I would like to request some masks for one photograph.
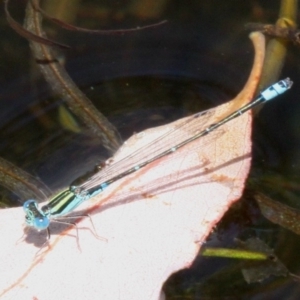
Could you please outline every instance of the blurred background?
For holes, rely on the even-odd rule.
[[[249,22],[274,23],[279,15],[280,0],[218,1],[121,0],[57,1],[43,1],[43,7],[49,14],[67,22],[90,29],[122,29],[143,26],[166,20],[166,24],[143,30],[123,34],[100,35],[68,31],[45,20],[44,28],[50,38],[72,46],[70,50],[55,50],[57,55],[76,84],[119,131],[123,140],[146,128],[162,125],[192,113],[216,106],[233,98],[242,88],[248,77],[253,61],[253,48],[244,25]],[[39,179],[53,192],[67,186],[78,178],[91,171],[110,155],[95,135],[73,115],[60,97],[54,96],[32,58],[28,42],[9,27],[4,14],[1,9],[0,28],[1,37],[0,58],[0,156]],[[290,272],[296,273],[299,269],[299,236],[265,219],[262,215],[253,197],[253,190],[263,191],[294,207],[299,209],[300,129],[299,123],[300,105],[298,98],[300,91],[299,78],[299,47],[291,44],[281,78],[290,77],[294,82],[293,89],[282,97],[267,105],[255,118],[253,136],[253,167],[244,199],[234,206],[210,238],[206,246],[233,247],[235,238],[259,237],[273,249]],[[248,283],[243,279],[241,263],[236,260],[220,258],[206,258],[200,255],[192,268],[174,275],[165,286],[166,299],[298,299],[299,292],[298,283],[288,276],[269,276],[261,282]],[[21,205],[24,199],[8,189],[0,188],[0,196],[4,206]],[[19,22],[23,23],[27,1],[19,0],[9,3],[10,14]]]

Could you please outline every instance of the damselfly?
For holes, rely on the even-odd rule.
[[[72,186],[64,190],[55,196],[45,205],[40,208],[35,200],[27,200],[23,206],[26,215],[25,220],[27,225],[40,231],[46,229],[48,233],[48,239],[50,236],[49,226],[51,221],[61,222],[58,219],[65,216],[71,212],[83,202],[100,193],[107,187],[114,182],[134,172],[159,159],[172,153],[186,145],[198,139],[207,135],[229,121],[241,115],[252,108],[262,103],[274,98],[290,89],[293,83],[288,77],[272,85],[259,94],[260,95],[249,103],[217,122],[201,128],[202,120],[207,117],[206,112],[195,114],[189,117],[177,127],[150,143],[151,144],[136,151],[131,155],[117,162],[105,167],[82,184],[77,186]],[[190,134],[189,138],[182,134],[183,129]],[[158,146],[163,144],[164,147]]]

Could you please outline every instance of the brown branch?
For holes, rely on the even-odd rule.
[[[269,36],[280,38],[293,42],[295,44],[300,46],[300,30],[297,29],[287,28],[282,27],[271,24],[251,23],[245,24],[245,28],[252,31],[260,31],[265,34]]]

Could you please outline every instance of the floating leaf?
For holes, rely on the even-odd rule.
[[[94,223],[98,233],[108,239],[108,243],[100,242],[87,230],[80,230],[79,236],[82,253],[78,252],[75,239],[70,236],[71,228],[51,239],[51,248],[32,262],[32,252],[36,251],[33,246],[21,242],[16,249],[22,254],[22,265],[18,262],[19,274],[26,274],[15,282],[26,281],[26,293],[36,294],[37,283],[43,273],[52,281],[44,280],[42,287],[38,286],[38,294],[40,298],[49,298],[66,297],[84,298],[84,291],[89,290],[89,298],[108,299],[117,299],[122,295],[126,295],[127,299],[158,299],[162,284],[173,272],[189,266],[197,255],[200,247],[213,228],[232,204],[240,198],[250,168],[251,152],[251,115],[250,111],[222,126],[223,134],[211,143],[205,143],[200,139],[120,180],[112,184],[101,194],[82,205],[81,209],[92,214]],[[264,39],[259,33],[251,37],[256,40],[256,55],[254,67],[245,90],[234,100],[216,108],[210,122],[214,123],[249,101],[253,96],[259,79],[264,56]],[[172,124],[145,131],[129,139],[113,158],[114,163],[161,136],[171,128]],[[72,272],[81,286],[61,284]],[[2,268],[7,269],[8,262],[11,269],[17,264],[10,260],[1,264]],[[36,232],[26,238],[32,241],[39,238]],[[78,222],[78,227],[90,226],[88,221]],[[15,288],[7,289],[9,297]],[[54,285],[60,289],[52,289]]]

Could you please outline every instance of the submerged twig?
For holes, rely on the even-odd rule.
[[[53,54],[52,49],[46,45],[34,42],[30,42],[30,44],[34,57],[47,81],[56,94],[60,96],[66,102],[73,113],[91,129],[101,140],[103,146],[113,152],[119,148],[121,144],[121,140],[117,131],[113,125],[96,109],[92,103],[78,88],[66,71]],[[35,10],[30,1],[27,5],[25,23],[25,28],[29,31],[40,37],[47,38],[45,33],[43,32],[41,24],[42,20],[41,14]],[[33,1],[38,4],[38,0]]]
[[[8,7],[9,0],[4,0],[4,9],[6,17],[7,20],[10,26],[21,36],[29,40],[45,44],[43,45],[55,46],[64,49],[69,49],[71,48],[67,45],[63,44],[41,36],[39,36],[25,29],[17,22],[12,18],[9,12]]]
[[[99,29],[95,30],[76,26],[73,25],[51,16],[44,11],[40,6],[38,1],[34,0],[29,0],[34,9],[35,10],[43,15],[48,20],[64,29],[74,31],[87,33],[92,34],[109,35],[124,34],[154,28],[163,24],[167,23],[167,20],[160,21],[160,22],[148,25],[142,26],[138,26],[134,28],[124,29],[107,29],[103,30]],[[41,36],[22,27],[18,22],[13,19],[9,12],[8,8],[8,4],[10,0],[4,0],[4,9],[7,20],[10,26],[21,36],[31,41],[33,41],[47,45],[56,47],[64,49],[70,49],[71,47],[65,44],[57,42],[48,38]]]
[[[29,199],[31,198],[45,201],[51,194],[48,188],[40,181],[29,174],[25,171],[19,168],[11,163],[0,157],[0,184],[8,189],[23,199]]]
[[[43,16],[45,18],[65,29],[75,31],[88,33],[95,34],[107,35],[118,34],[122,34],[127,33],[134,32],[146,29],[154,28],[164,24],[168,21],[164,20],[157,23],[143,26],[141,26],[134,28],[124,29],[120,29],[94,30],[76,26],[70,24],[51,16],[44,11],[34,0],[30,0],[35,10],[39,11]]]

